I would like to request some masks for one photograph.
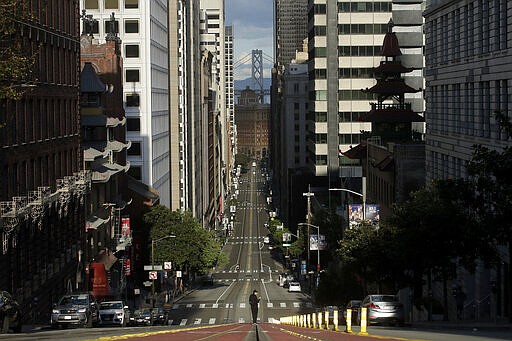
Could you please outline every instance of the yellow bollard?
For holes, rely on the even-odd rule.
[[[352,309],[347,309],[346,324],[346,331],[347,333],[351,333],[352,331],[352,323],[351,319],[352,315]]]
[[[312,328],[316,329],[317,327],[316,318],[317,320],[317,315],[314,313],[312,313]]]
[[[360,311],[361,316],[360,317],[361,323],[360,334],[367,335],[367,308],[361,308],[361,313]]]
[[[333,313],[333,326],[334,324],[333,329],[334,331],[338,331],[339,330],[338,327],[338,310],[334,310]]]
[[[326,311],[324,312],[325,328],[326,329],[328,330],[329,328],[329,313],[330,312]]]
[[[310,328],[311,328],[311,314],[307,314],[307,327]]]
[[[322,312],[318,312],[318,329],[322,329]]]

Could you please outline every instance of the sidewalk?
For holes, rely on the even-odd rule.
[[[35,324],[31,322],[30,322],[23,325],[22,324],[22,328],[21,332],[24,333],[33,333],[38,332],[44,330],[50,330],[51,328],[50,324],[45,324],[37,323]],[[173,303],[178,302],[189,294],[196,290],[200,285],[196,283],[193,283],[185,292],[175,297],[174,298]]]
[[[466,320],[464,321],[418,321],[406,325],[415,328],[427,329],[448,330],[470,330],[475,331],[479,330],[484,331],[505,331],[509,330],[512,331],[512,323],[505,320],[495,321],[497,322],[489,321],[470,321]]]

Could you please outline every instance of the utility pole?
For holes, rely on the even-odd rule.
[[[311,208],[311,197],[315,194],[311,192],[310,185],[308,185],[308,192],[302,194],[307,197],[307,222],[308,226],[307,239],[307,265],[309,269],[310,263],[310,228]]]

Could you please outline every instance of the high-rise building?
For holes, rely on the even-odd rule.
[[[439,178],[444,179],[466,177],[466,162],[471,159],[474,144],[479,144],[494,149],[499,149],[512,144],[494,119],[494,111],[500,111],[511,117],[512,104],[510,96],[512,84],[511,65],[509,55],[512,50],[512,2],[503,0],[481,1],[449,1],[430,1],[425,12],[426,40],[426,66],[425,70],[427,103],[426,162],[427,181]]]
[[[176,0],[169,2],[170,25],[169,30],[169,58],[170,90],[169,94],[171,131],[170,155],[171,165],[170,165],[172,209],[187,210],[193,212],[194,216],[201,220],[209,204],[202,202],[202,191],[204,191],[201,180],[203,175],[201,166],[204,162],[202,152],[206,148],[202,139],[205,122],[201,113],[202,89],[200,85],[201,74],[199,65],[201,60],[199,23],[200,17],[200,11],[199,0],[189,1]]]
[[[201,37],[201,47],[209,52],[212,58],[211,63],[211,79],[209,105],[213,120],[209,124],[213,124],[215,139],[207,145],[214,144],[213,151],[214,155],[208,155],[213,163],[209,170],[210,174],[215,174],[214,189],[215,205],[210,208],[210,214],[214,213],[218,219],[223,215],[225,197],[228,191],[228,177],[229,169],[228,152],[230,143],[228,133],[230,122],[226,107],[226,94],[227,90],[226,77],[226,58],[225,54],[226,50],[225,27],[225,11],[224,0],[200,0],[201,16],[201,25],[200,29]],[[215,222],[217,228],[220,225]]]
[[[360,165],[338,155],[358,144],[365,138],[363,132],[372,130],[369,123],[360,121],[360,117],[370,110],[370,102],[375,100],[374,96],[360,90],[374,86],[373,68],[379,64],[381,59],[381,46],[391,18],[394,23],[394,29],[403,50],[402,63],[407,67],[415,69],[407,81],[413,88],[421,88],[422,82],[421,69],[423,65],[421,52],[423,42],[421,33],[422,19],[421,15],[422,1],[403,1],[397,0],[357,2],[347,1],[309,0],[309,59],[311,114],[310,134],[312,147],[309,151],[309,164],[314,176],[330,178],[326,184],[342,177],[358,177],[362,176]],[[422,112],[423,106],[421,93],[409,94],[407,100],[413,103],[416,112]],[[418,131],[422,129],[419,123]]]
[[[132,149],[127,157],[131,165],[129,174],[160,192],[160,204],[171,207],[171,187],[169,147],[170,143],[169,128],[169,99],[168,2],[163,0],[144,1],[140,0],[80,0],[80,8],[84,10],[98,22],[92,33],[102,42],[108,31],[110,17],[113,12],[116,18],[115,29],[122,42],[122,46],[125,111],[127,120],[127,139],[132,140]]]
[[[227,164],[230,170],[234,170],[235,166],[236,144],[236,128],[234,108],[235,105],[234,100],[234,60],[233,62],[234,54],[234,43],[233,45],[234,37],[233,26],[225,26],[225,64],[226,96],[226,108],[229,125],[228,126],[228,145],[226,146],[228,154]],[[228,172],[228,184],[231,184],[231,172]]]
[[[82,170],[83,157],[80,148],[79,81],[80,66],[79,13],[78,3],[74,1],[35,1],[23,3],[28,6],[13,7],[12,2],[2,2],[1,14],[12,34],[0,33],[0,42],[3,58],[8,58],[7,48],[16,55],[25,58],[28,68],[19,74],[2,74],[0,84],[0,196],[0,234],[2,238],[2,247],[0,253],[0,288],[11,293],[22,306],[23,310],[44,316],[51,310],[53,302],[67,290],[83,289],[82,267],[85,238],[85,201],[91,183],[90,174]],[[38,306],[31,306],[37,297]]]
[[[307,38],[307,16],[308,0],[276,0],[274,12],[275,28],[275,44],[274,48],[275,52],[275,60],[279,65],[284,66],[292,61],[295,56],[296,51],[301,51],[304,39]]]

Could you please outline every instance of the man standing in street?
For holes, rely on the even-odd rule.
[[[258,304],[261,298],[256,295],[258,294],[257,290],[254,290],[252,294],[249,297],[249,302],[251,307],[253,322],[253,324],[256,324],[257,322],[258,308]]]

